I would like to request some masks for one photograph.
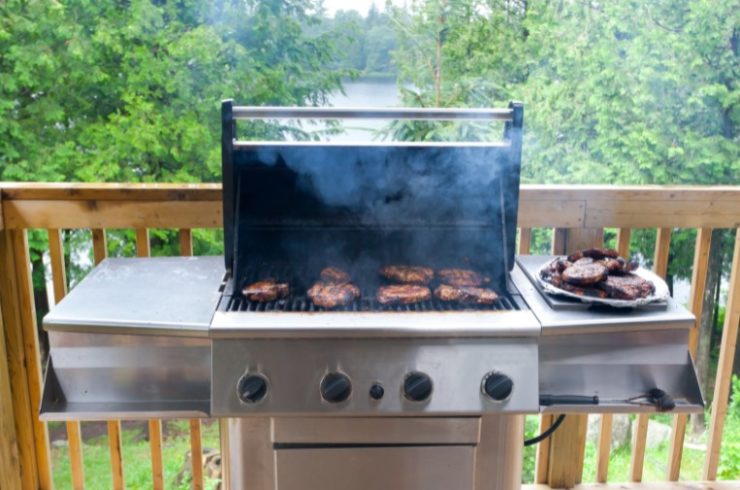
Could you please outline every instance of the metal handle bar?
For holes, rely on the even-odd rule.
[[[429,120],[498,120],[511,121],[513,117],[513,109],[461,109],[439,108],[374,108],[366,107],[362,108],[348,107],[344,108],[308,107],[281,107],[233,106],[231,116],[235,119],[267,119],[290,118],[319,119],[364,119]]]

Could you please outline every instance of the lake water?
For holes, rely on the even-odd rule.
[[[394,80],[359,80],[344,83],[345,94],[335,93],[330,99],[330,104],[335,107],[391,107],[400,105],[400,94]],[[373,140],[376,132],[384,127],[389,122],[386,120],[358,119],[343,121],[345,129],[343,133],[325,138],[329,141],[351,141],[360,142]]]

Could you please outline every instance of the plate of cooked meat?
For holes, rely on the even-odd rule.
[[[670,294],[666,282],[654,273],[620,257],[615,249],[591,248],[578,251],[566,257],[558,257],[540,267],[537,277],[539,284],[546,293],[569,297],[588,303],[602,304],[617,307],[634,307],[666,300]]]

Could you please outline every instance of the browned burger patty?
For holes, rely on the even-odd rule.
[[[322,282],[317,282],[306,292],[310,300],[317,306],[330,309],[348,305],[361,296],[359,288],[353,284],[349,283],[341,284],[334,284]]]
[[[397,265],[383,266],[379,271],[381,276],[388,280],[396,283],[426,285],[430,283],[434,277],[434,270],[428,267]]]
[[[598,289],[594,287],[582,287],[574,286],[570,284],[563,282],[558,286],[562,289],[577,295],[580,296],[584,296],[602,298],[607,298],[608,296],[606,292],[602,290]]]
[[[442,283],[459,287],[466,286],[479,287],[489,283],[491,279],[473,270],[450,268],[448,269],[442,269],[437,271],[437,276]]]
[[[610,276],[596,286],[607,293],[610,298],[618,299],[631,300],[649,296],[654,292],[655,288],[653,283],[633,273],[627,273],[620,276]]]
[[[489,305],[495,303],[499,296],[491,289],[469,286],[454,286],[442,284],[435,289],[434,296],[441,301],[448,302],[456,302],[462,304],[466,304]]]
[[[591,258],[595,260],[600,260],[606,258],[612,258],[616,259],[619,255],[617,251],[612,249],[600,248],[591,248],[575,252],[568,257],[569,262],[574,262],[581,258],[586,257]]]
[[[320,277],[323,282],[335,284],[343,284],[348,283],[352,280],[349,274],[343,270],[335,267],[326,267],[320,272]]]
[[[398,285],[380,286],[377,292],[377,299],[381,305],[395,305],[400,304],[405,305],[417,303],[431,299],[431,292],[428,287],[414,284],[402,284]]]
[[[290,293],[289,283],[278,283],[275,279],[267,278],[248,285],[242,289],[242,293],[247,300],[258,302],[269,302],[288,297]]]
[[[604,280],[607,276],[608,270],[604,265],[597,263],[591,263],[593,264],[574,265],[566,269],[562,272],[562,277],[565,282],[577,286],[590,286]]]

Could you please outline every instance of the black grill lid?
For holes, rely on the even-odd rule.
[[[423,263],[436,267],[471,265],[486,271],[502,287],[508,272],[513,267],[521,160],[523,105],[511,102],[508,109],[489,110],[407,109],[261,108],[236,107],[226,100],[222,106],[222,149],[225,250],[226,267],[237,280],[246,276],[247,267],[269,262],[292,261],[315,274],[325,265],[375,268],[378,263]],[[335,118],[356,116],[416,119],[505,119],[504,140],[498,143],[403,143],[335,144],[311,142],[240,142],[235,139],[236,118],[317,117]]]

